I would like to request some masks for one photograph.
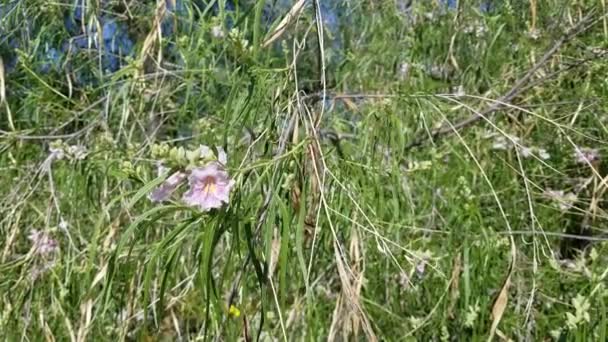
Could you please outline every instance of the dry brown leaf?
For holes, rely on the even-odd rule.
[[[6,92],[5,73],[3,61],[3,60],[0,56],[0,105],[3,104],[5,105],[7,116],[7,120],[10,128],[14,131],[15,127],[13,122],[12,115],[10,108],[7,101],[6,100]]]
[[[357,111],[358,109],[358,107],[355,102],[348,98],[341,98],[342,101],[349,111]]]
[[[492,310],[492,323],[490,332],[490,336],[488,341],[491,341],[496,332],[498,326],[506,308],[508,301],[508,290],[510,286],[510,274],[509,274],[499,294],[494,303]]]
[[[507,336],[501,331],[498,328],[496,331],[496,335],[504,341],[511,342],[513,342],[513,340]]]
[[[161,21],[165,14],[166,10],[166,2],[163,0],[159,0],[157,4],[153,25],[151,30],[144,40],[143,46],[140,54],[139,61],[141,64],[142,70],[148,56],[158,41],[162,40],[161,31]],[[162,59],[162,52],[160,48],[157,57],[157,63],[160,63]]]
[[[492,322],[490,333],[488,338],[488,342],[492,341],[507,306],[508,302],[508,292],[510,285],[516,259],[516,251],[515,242],[511,236],[511,259],[508,274],[502,287],[493,305],[491,314]]]
[[[531,22],[530,32],[534,32],[536,30],[537,12],[537,1],[535,0],[531,0],[530,2]]]
[[[269,37],[263,42],[262,47],[265,48],[271,44],[279,38],[285,31],[289,25],[299,14],[302,10],[307,0],[298,0],[292,7],[276,28]]]
[[[6,96],[5,82],[4,73],[4,66],[2,57],[0,55],[0,104],[4,103]]]
[[[364,276],[363,271],[364,267],[361,255],[360,242],[355,230],[351,237],[351,244],[349,250],[352,265],[348,265],[343,258],[340,245],[337,241],[334,241],[334,250],[336,263],[341,285],[341,292],[338,298],[334,312],[329,336],[335,338],[338,331],[338,326],[342,328],[342,334],[345,340],[349,340],[349,336],[354,340],[358,340],[359,329],[364,331],[366,341],[376,341],[378,340],[364,310],[360,303],[361,291]]]
[[[271,279],[275,271],[278,261],[280,252],[281,242],[280,234],[279,230],[275,227],[274,234],[274,238],[272,239],[271,246],[271,253],[269,261],[269,267],[268,278]]]
[[[79,329],[77,335],[77,341],[82,342],[87,341],[87,337],[89,330],[91,322],[92,317],[93,299],[89,299],[80,305],[80,318]]]
[[[457,254],[454,259],[452,272],[451,277],[451,286],[450,284],[451,300],[448,309],[448,316],[450,319],[454,319],[453,311],[458,299],[460,294],[459,289],[459,278],[462,270],[461,259],[461,255]]]
[[[108,268],[108,264],[106,262],[103,267],[101,269],[96,275],[93,280],[91,287],[92,288],[94,287],[104,279],[107,273]]]

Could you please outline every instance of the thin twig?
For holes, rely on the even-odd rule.
[[[484,110],[454,124],[446,124],[434,131],[430,135],[422,134],[404,147],[405,151],[410,150],[423,144],[429,139],[436,139],[467,127],[492,114],[503,107],[503,104],[511,101],[525,90],[529,89],[528,83],[535,73],[548,62],[563,45],[581,33],[589,29],[595,21],[591,22],[592,17],[595,12],[591,11],[574,27],[565,34],[543,55],[541,59],[530,68],[523,77],[514,84],[509,91]],[[545,80],[554,75],[550,74],[540,80]]]
[[[592,236],[572,234],[554,232],[540,231],[515,230],[510,232],[506,231],[496,232],[501,235],[543,235],[561,238],[568,239],[588,241],[598,241],[596,242],[608,241],[608,236]]]
[[[269,46],[278,39],[284,34],[286,30],[299,15],[304,7],[306,0],[298,0],[292,7],[290,11],[286,15],[278,25],[269,37],[263,42],[262,47],[265,48]]]

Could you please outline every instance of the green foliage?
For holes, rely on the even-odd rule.
[[[264,340],[372,340],[485,340],[489,337],[493,305],[509,273],[511,236],[517,250],[506,309],[497,329],[512,340],[606,340],[608,245],[605,241],[605,155],[607,96],[606,22],[604,17],[567,43],[531,77],[535,84],[485,120],[414,149],[403,148],[416,138],[488,108],[531,68],[565,31],[601,2],[553,0],[539,3],[534,19],[528,6],[509,0],[487,15],[464,0],[457,11],[447,11],[431,4],[415,4],[409,13],[396,12],[394,2],[354,2],[343,10],[349,21],[338,33],[343,45],[336,47],[329,35],[324,46],[328,94],[323,102],[317,33],[311,5],[274,45],[260,47],[268,35],[261,23],[263,4],[233,16],[238,26],[219,36],[220,17],[198,21],[175,40],[182,65],[156,60],[166,42],[152,46],[148,56],[138,54],[128,66],[95,85],[75,86],[68,75],[38,74],[25,50],[16,72],[5,78],[7,100],[1,105],[0,135],[0,339],[175,340],[260,338]],[[228,154],[227,168],[236,183],[227,206],[206,213],[184,204],[179,195],[187,183],[167,203],[152,203],[147,195],[166,180],[156,172],[160,159],[170,168],[187,168],[201,162],[200,145],[224,148]],[[151,31],[150,8],[137,3],[132,10],[137,29],[145,39]],[[59,244],[56,250],[44,255],[29,236],[33,229],[45,233]],[[579,164],[574,156],[577,146],[598,149],[599,161]],[[49,2],[47,16],[61,19],[62,10]],[[19,9],[34,13],[37,3],[25,0]],[[49,22],[46,34],[52,39],[59,29]],[[607,10],[599,5],[595,19]]]

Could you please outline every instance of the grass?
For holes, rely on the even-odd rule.
[[[390,341],[511,340],[604,341],[608,324],[606,278],[608,274],[605,203],[608,82],[606,2],[602,1],[502,1],[491,13],[482,13],[468,1],[450,12],[431,2],[415,2],[407,13],[397,11],[395,2],[352,1],[340,8],[337,32],[326,19],[323,33],[315,23],[315,6],[306,6],[272,45],[261,46],[290,7],[284,9],[266,26],[264,7],[244,2],[233,11],[198,13],[191,6],[172,37],[157,38],[164,2],[157,8],[135,0],[111,7],[130,24],[136,52],[115,74],[102,73],[94,53],[65,57],[63,67],[45,74],[39,72],[37,54],[45,43],[59,44],[66,36],[62,19],[71,2],[50,2],[42,14],[36,1],[22,0],[0,27],[15,29],[27,21],[34,27],[30,44],[19,49],[16,68],[1,74],[0,123],[0,337],[4,340],[307,340],[383,340]],[[229,204],[206,213],[184,204],[179,195],[188,185],[184,183],[168,203],[152,204],[147,195],[165,180],[157,175],[157,160],[175,169],[189,164],[177,150],[193,151],[200,145],[222,146],[228,153],[227,171],[235,182]],[[47,254],[27,237],[36,229],[58,244]],[[576,148],[596,148],[600,160],[576,161]],[[542,56],[573,28],[582,27],[543,62]],[[75,81],[78,70],[89,70],[95,82],[82,84]],[[528,73],[529,78],[511,99],[502,97]],[[213,29],[231,20],[236,29],[219,35]],[[458,122],[482,112],[483,118],[461,129]],[[1,41],[4,61],[12,51]],[[87,18],[100,17],[95,3]],[[85,146],[86,156],[79,156],[75,146]],[[63,159],[51,153],[62,149]]]

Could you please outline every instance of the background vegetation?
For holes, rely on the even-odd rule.
[[[608,93],[608,8],[605,0],[489,1],[229,1],[2,0],[0,6],[0,338],[4,340],[163,340],[361,340],[410,341],[510,340],[605,341],[608,324],[606,279],[608,272],[605,190]],[[210,146],[215,154],[227,151],[227,172],[235,182],[228,205],[207,212],[185,204],[180,195],[189,185],[182,184],[168,202],[153,203],[147,195],[167,178],[158,162],[174,171],[198,163],[199,145]]]

